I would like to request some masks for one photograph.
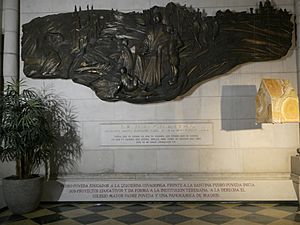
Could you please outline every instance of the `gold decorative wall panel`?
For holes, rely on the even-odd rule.
[[[276,123],[295,122],[299,122],[299,108],[298,97],[295,90],[292,86],[289,80],[271,79],[263,79],[260,85],[256,98],[256,121],[260,123]]]

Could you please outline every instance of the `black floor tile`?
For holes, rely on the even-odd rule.
[[[126,210],[132,212],[138,212],[150,209],[152,207],[146,206],[148,205],[138,204],[132,204],[134,205],[130,205],[123,208],[121,209]]]
[[[71,204],[62,204],[64,205],[55,206],[57,207],[47,208],[50,210],[58,213],[67,211],[72,210],[80,208],[76,206]]]
[[[85,208],[87,210],[94,212],[98,212],[105,211],[113,209],[114,208],[110,205],[104,204],[98,204],[93,206]]]
[[[138,214],[129,214],[127,215],[122,216],[114,219],[117,219],[115,220],[122,222],[126,224],[132,224],[144,221],[150,219],[146,217]]]
[[[295,204],[290,203],[288,204],[279,204],[274,206],[274,209],[282,210],[290,212],[295,212],[299,211],[299,206]]]
[[[96,214],[88,214],[90,215],[86,215],[74,218],[72,219],[83,224],[88,224],[101,221],[108,219],[109,218]]]
[[[290,215],[284,218],[285,219],[297,222],[300,222],[300,214],[293,214],[291,215]]]
[[[53,203],[56,205],[47,204],[44,208],[58,213],[44,216],[39,216],[38,210],[36,216],[37,217],[30,219],[38,224],[50,224],[56,221],[56,224],[63,224],[68,218],[68,223],[72,223],[72,219],[76,223],[85,224],[89,224],[97,222],[103,223],[110,222],[110,224],[118,223],[120,222],[124,224],[131,225],[142,222],[149,222],[152,224],[163,222],[169,224],[179,224],[183,222],[187,224],[199,224],[208,223],[217,225],[220,224],[225,224],[236,219],[229,216],[219,214],[219,211],[226,209],[234,209],[246,211],[250,214],[239,218],[239,219],[260,224],[269,224],[280,219],[260,214],[260,210],[266,209],[266,207],[257,203],[241,203],[233,207],[232,204],[208,202],[206,203],[192,203],[191,208],[187,202],[183,204],[179,202],[169,203],[171,202],[161,203],[141,203],[135,203],[129,204],[125,202],[123,208],[121,203],[116,204],[112,203],[102,203],[91,205],[87,205],[59,203]],[[298,202],[286,203],[280,203],[274,205],[272,204],[267,208],[280,210],[285,214],[292,214],[283,218],[290,221],[294,224],[300,224],[300,213],[297,212],[298,206]],[[0,213],[0,224],[9,224],[16,221],[21,224],[23,220],[27,222],[31,220],[24,215],[11,215],[8,210],[4,212]],[[67,218],[63,212],[67,212],[74,209],[83,210],[81,216]],[[185,210],[193,208],[193,213],[196,215],[197,219],[193,216],[189,216],[189,214],[184,214]],[[161,215],[157,214],[158,211],[151,213],[151,210],[156,210],[158,209],[165,212]],[[206,212],[204,216],[197,215],[197,210]],[[109,219],[110,216],[104,216],[104,212],[110,210],[107,215],[112,215],[113,219]],[[87,211],[91,211],[89,215],[85,215]],[[142,213],[146,210],[149,210],[149,212]],[[116,214],[114,215],[114,210],[116,210]]]
[[[175,204],[177,203],[173,204],[169,204],[158,208],[161,210],[163,210],[169,212],[178,212],[188,209],[188,208],[179,204]]]
[[[263,224],[268,224],[278,219],[273,217],[261,215],[253,213],[253,214],[246,215],[246,216],[240,218],[242,219],[253,222]]]
[[[192,218],[176,214],[170,214],[166,215],[155,219],[166,223],[172,224],[176,224],[184,222],[190,220],[192,220]]]
[[[198,206],[197,209],[198,209],[211,212],[217,212],[221,210],[225,209],[225,207],[213,204],[203,204],[205,205]]]
[[[64,220],[68,218],[64,216],[59,214],[51,214],[53,215],[48,215],[40,217],[33,218],[32,220],[37,223],[40,224],[51,223]]]
[[[234,219],[235,218],[230,217],[217,214],[210,214],[202,217],[200,217],[197,219],[204,221],[215,224],[222,224],[230,221]]]
[[[8,216],[0,217],[0,224],[12,222],[14,222],[26,219],[24,216],[20,215],[12,215]]]
[[[254,213],[255,212],[262,210],[263,208],[261,207],[249,204],[242,204],[233,208],[236,209],[245,211]]]

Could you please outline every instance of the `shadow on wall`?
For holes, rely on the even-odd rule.
[[[43,190],[42,201],[50,202],[53,201],[59,201],[59,200],[64,189],[64,185],[60,182],[55,180],[50,180],[45,182],[44,182],[43,186]]]
[[[2,192],[2,185],[0,185],[0,210],[4,208],[6,206],[4,198]]]
[[[42,95],[49,101],[47,101],[51,108],[51,115],[49,115],[48,121],[52,130],[52,133],[54,137],[54,141],[50,147],[49,145],[49,150],[50,154],[47,161],[45,163],[45,174],[47,181],[44,185],[44,194],[43,199],[46,199],[50,201],[56,201],[59,199],[64,187],[60,182],[56,181],[58,175],[64,174],[74,170],[73,169],[77,166],[77,161],[81,160],[82,146],[81,139],[78,131],[78,127],[76,119],[76,114],[73,107],[64,99],[61,98],[57,95],[44,91]],[[51,101],[51,99],[55,99],[55,101]]]
[[[261,124],[256,124],[256,104],[255,99],[257,91],[255,85],[226,85],[222,87],[221,104],[221,110],[222,130],[230,131],[235,130],[260,129],[261,129]]]
[[[46,99],[48,104],[51,109],[51,114],[48,119],[49,124],[52,130],[52,134],[54,138],[54,141],[50,147],[49,145],[49,150],[50,154],[47,161],[45,162],[46,178],[56,179],[59,174],[70,172],[77,165],[77,161],[81,159],[82,146],[81,139],[78,130],[78,125],[76,119],[76,114],[73,107],[68,103],[65,99],[61,98],[57,95],[43,91],[42,96]],[[50,101],[53,99],[55,101]]]

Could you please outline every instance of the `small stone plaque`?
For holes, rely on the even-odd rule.
[[[213,145],[213,127],[212,123],[190,123],[137,123],[115,124],[100,124],[101,129],[101,145],[118,146],[132,146],[139,145],[162,146],[168,145],[187,146]]]

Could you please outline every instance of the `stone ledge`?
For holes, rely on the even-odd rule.
[[[84,174],[86,173],[78,174],[70,174],[59,176],[56,180],[63,180],[70,181],[75,179],[76,180],[136,180],[187,180],[209,181],[216,180],[260,180],[290,180],[290,173],[286,173],[281,173],[150,173],[114,173],[92,174]]]
[[[45,183],[45,188],[43,200],[46,201],[106,201],[295,201],[297,198],[291,177],[289,173],[258,173],[244,174],[240,173],[206,174],[194,173],[196,174],[81,174],[60,176],[57,180],[52,180]]]

